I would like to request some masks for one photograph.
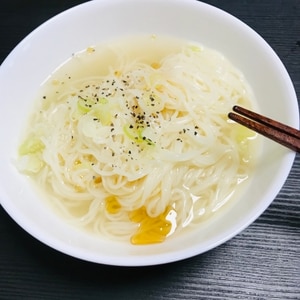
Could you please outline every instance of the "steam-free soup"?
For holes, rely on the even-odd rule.
[[[42,88],[27,129],[25,137],[20,146],[18,168],[33,178],[37,185],[47,192],[49,198],[69,220],[102,236],[138,244],[145,244],[161,242],[174,233],[188,226],[201,226],[201,222],[209,217],[234,198],[235,194],[249,180],[255,160],[256,134],[228,120],[227,114],[235,104],[252,108],[255,99],[244,77],[222,54],[193,42],[154,36],[144,36],[124,39],[104,45],[89,46],[81,52],[74,53],[68,61],[51,74]]]

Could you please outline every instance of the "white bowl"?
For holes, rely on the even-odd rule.
[[[233,237],[259,217],[275,198],[286,180],[293,163],[295,153],[264,138],[258,167],[248,190],[226,213],[221,214],[206,226],[178,236],[161,244],[142,246],[127,245],[112,241],[108,242],[93,237],[68,225],[53,212],[37,195],[28,183],[27,179],[17,171],[13,163],[19,141],[21,129],[27,117],[32,100],[44,79],[73,53],[89,46],[129,34],[139,34],[144,33],[173,36],[197,42],[221,52],[239,69],[243,72],[255,92],[260,112],[295,127],[299,122],[297,101],[294,89],[288,74],[280,60],[267,43],[255,32],[239,20],[223,11],[201,2],[184,0],[126,0],[99,0],[85,3],[64,12],[46,22],[25,38],[11,53],[3,63],[0,69],[1,111],[0,158],[1,156],[0,189],[1,204],[8,213],[20,226],[37,239],[59,251],[81,259],[93,262],[113,265],[130,266],[155,265],[184,259],[207,251],[223,243]]]

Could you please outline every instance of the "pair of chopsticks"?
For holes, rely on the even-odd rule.
[[[232,120],[264,136],[273,140],[278,143],[295,151],[300,153],[300,131],[296,129],[274,120],[244,108],[237,105],[233,107],[233,112],[228,113],[228,117]]]

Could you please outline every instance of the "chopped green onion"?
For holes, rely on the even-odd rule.
[[[34,153],[41,152],[45,147],[45,146],[41,140],[38,137],[31,135],[20,145],[19,150],[19,155],[36,154]]]

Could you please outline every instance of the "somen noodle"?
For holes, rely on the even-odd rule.
[[[160,56],[135,50],[135,55],[131,57],[111,45],[114,59],[96,74],[73,77],[71,73],[65,74],[67,66],[77,61],[75,69],[84,63],[85,56],[99,66],[102,58],[96,55],[101,46],[87,48],[84,52],[74,55],[63,67],[64,81],[55,73],[51,75],[30,119],[25,138],[19,149],[20,157],[17,165],[21,171],[29,174],[66,216],[77,224],[107,237],[122,240],[129,240],[134,244],[144,244],[162,242],[166,237],[186,226],[201,226],[201,222],[233,198],[238,187],[249,178],[254,162],[252,155],[255,140],[251,132],[227,120],[227,115],[233,105],[253,106],[253,96],[242,74],[225,58],[219,53],[194,43],[182,42],[176,49]],[[151,37],[147,43],[157,43],[152,47],[160,48],[159,38]]]

